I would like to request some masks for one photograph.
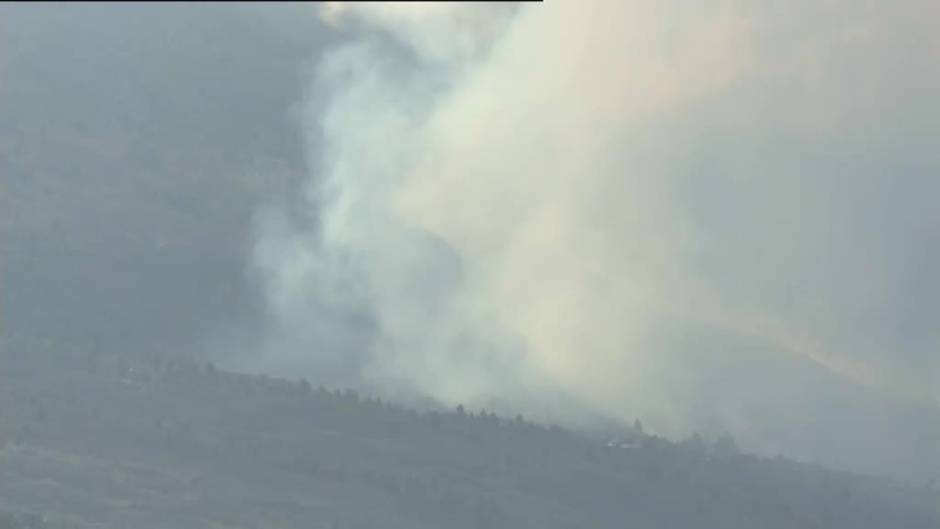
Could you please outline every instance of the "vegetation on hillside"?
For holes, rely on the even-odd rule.
[[[709,442],[698,436],[677,444],[629,427],[619,438],[604,438],[475,410],[412,410],[347,390],[316,388],[305,382],[232,373],[161,355],[144,362],[98,355],[83,358],[70,368],[51,369],[25,357],[6,357],[0,388],[0,433],[2,437],[0,497],[6,528],[39,522],[69,527],[191,527],[468,528],[741,527],[792,528],[938,527],[938,493],[925,488],[832,471],[779,458],[765,459],[739,453],[730,437]]]

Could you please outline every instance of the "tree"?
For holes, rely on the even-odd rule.
[[[713,446],[713,454],[717,457],[724,458],[731,457],[739,453],[736,444],[733,438],[728,434],[724,434],[716,440]]]
[[[700,434],[696,433],[692,437],[687,440],[683,442],[683,447],[684,446],[690,451],[695,454],[705,454],[707,445],[704,440]]]

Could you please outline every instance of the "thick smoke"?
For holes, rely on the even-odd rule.
[[[940,210],[933,203],[940,194],[940,104],[940,41],[929,25],[940,13],[933,2],[687,2],[591,1],[525,5],[327,4],[321,14],[351,37],[318,65],[307,108],[311,141],[319,142],[305,198],[310,217],[299,220],[273,211],[260,217],[256,258],[269,297],[272,326],[266,364],[336,374],[383,389],[431,396],[439,401],[555,411],[568,420],[579,406],[622,420],[637,416],[667,435],[728,429],[749,447],[855,465],[865,457],[869,468],[917,467],[909,449],[894,446],[909,422],[872,418],[877,411],[864,399],[877,394],[882,411],[916,404],[932,415],[938,400]],[[860,447],[851,454],[838,445],[851,439]],[[928,429],[910,435],[925,440],[937,432]]]

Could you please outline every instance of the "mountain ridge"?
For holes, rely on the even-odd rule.
[[[5,476],[0,481],[0,511],[37,516],[49,527],[166,527],[171,519],[174,527],[621,527],[629,521],[631,527],[936,527],[940,520],[940,493],[887,479],[840,472],[781,458],[762,458],[740,453],[728,437],[710,443],[699,437],[676,443],[626,427],[617,438],[462,409],[418,411],[346,390],[315,388],[305,381],[229,372],[184,359],[89,356],[69,368],[49,369],[31,357],[7,355],[0,379],[0,460]]]

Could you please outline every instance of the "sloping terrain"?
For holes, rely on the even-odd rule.
[[[308,384],[261,376],[239,375],[164,357],[133,363],[124,358],[87,357],[68,369],[44,367],[33,357],[9,357],[0,378],[0,507],[11,527],[27,519],[48,527],[183,528],[495,527],[850,528],[936,528],[940,522],[937,492],[878,479],[846,474],[781,459],[762,459],[738,453],[727,440],[709,445],[699,439],[677,444],[633,431],[614,441],[480,412],[416,412],[347,392],[311,388]]]

